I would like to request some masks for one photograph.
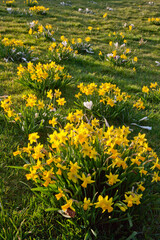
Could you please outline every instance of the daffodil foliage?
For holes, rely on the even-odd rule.
[[[122,122],[125,121],[127,122],[129,120],[129,113],[129,109],[131,109],[131,105],[130,107],[127,100],[131,98],[131,96],[125,92],[122,92],[120,88],[119,88],[114,84],[109,83],[105,82],[107,83],[101,83],[98,87],[98,85],[94,83],[86,84],[81,83],[77,86],[79,90],[78,94],[75,95],[76,99],[76,105],[82,109],[83,109],[84,113],[89,117],[92,115],[99,118],[101,121],[105,118],[110,121],[115,119]],[[125,117],[127,114],[128,117]]]
[[[76,218],[83,222],[86,227],[92,224],[98,224],[100,219],[106,222],[116,219],[126,219],[127,213],[134,214],[133,209],[142,203],[147,198],[146,189],[154,182],[160,181],[159,171],[160,169],[160,163],[156,154],[148,145],[145,135],[140,133],[132,139],[129,138],[130,131],[128,127],[123,126],[118,128],[110,127],[106,129],[100,127],[99,122],[96,118],[89,123],[85,121],[82,110],[77,110],[74,112],[70,112],[66,118],[67,122],[63,128],[59,126],[57,120],[52,118],[54,130],[48,137],[48,141],[45,146],[41,143],[38,131],[28,135],[28,145],[17,149],[13,156],[19,155],[25,162],[24,168],[27,172],[26,176],[27,180],[32,180],[37,187],[37,191],[41,192],[45,200],[46,208],[51,208],[60,212],[71,218]]]
[[[18,68],[18,72],[17,73],[19,77],[19,82],[23,85],[35,91],[39,94],[43,96],[46,92],[46,91],[51,89],[53,90],[56,88],[60,88],[65,86],[71,83],[71,78],[73,77],[67,73],[66,72],[62,66],[58,65],[54,62],[52,62],[48,64],[41,64],[40,62],[34,66],[33,62],[28,62],[27,67],[24,67],[20,64]]]
[[[62,93],[58,90],[53,91],[51,90],[50,89],[47,93],[47,98],[44,102],[44,100],[40,100],[33,94],[23,95],[23,101],[25,105],[24,104],[20,107],[15,107],[13,101],[11,96],[10,96],[1,101],[1,106],[4,112],[5,117],[9,124],[13,123],[14,124],[14,128],[18,128],[19,132],[23,133],[25,136],[36,131],[46,131],[46,127],[51,128],[51,125],[53,128],[56,122],[57,124],[57,119],[61,118],[61,114],[60,113],[62,109],[64,104],[66,103],[65,99],[60,97]]]
[[[2,40],[2,36],[0,34],[0,56],[4,58],[6,62],[10,61],[15,62],[24,62],[31,61],[33,57],[32,56],[32,48],[29,48],[24,45],[23,41],[14,39],[10,39],[6,37],[5,36]]]

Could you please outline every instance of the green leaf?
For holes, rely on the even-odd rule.
[[[132,219],[129,213],[127,214],[130,227],[132,227],[133,226]]]
[[[125,240],[133,240],[134,238],[137,234],[137,232],[135,231]]]
[[[48,208],[44,210],[47,212],[52,211],[58,211],[60,209],[56,208]]]
[[[44,192],[48,192],[48,189],[46,188],[40,187],[36,187],[38,188],[31,188],[32,191]]]
[[[92,229],[91,230],[92,233],[96,238],[97,236],[96,232]]]
[[[76,224],[72,221],[69,219],[66,220],[72,225],[76,226]]]
[[[89,232],[87,232],[84,238],[84,240],[89,240],[90,239],[90,235]]]

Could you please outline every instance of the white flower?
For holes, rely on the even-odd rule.
[[[160,62],[156,61],[154,62],[158,65],[155,66],[160,66]]]
[[[65,48],[67,45],[67,41],[63,41],[62,43]]]
[[[113,8],[107,7],[107,10],[112,11],[113,11]]]
[[[39,114],[40,113],[35,113],[35,118],[38,118]]]
[[[121,57],[118,55],[116,55],[115,58],[117,60]]]
[[[12,12],[12,8],[7,8],[7,10],[10,14]]]
[[[108,59],[109,58],[114,56],[112,55],[114,54],[111,53],[107,54]]]
[[[118,46],[118,42],[114,43],[114,44],[117,50]]]
[[[33,21],[28,24],[30,24],[30,28],[33,28],[35,26],[35,22]]]
[[[26,58],[22,57],[22,59],[23,61],[28,63]]]
[[[120,48],[121,48],[125,47],[125,43],[121,45]]]
[[[91,101],[87,102],[84,102],[83,104],[87,109],[91,110],[93,105],[93,102]]]

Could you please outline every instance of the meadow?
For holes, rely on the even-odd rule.
[[[0,239],[11,240],[30,239],[28,240],[90,239],[123,240],[160,239],[160,172],[160,140],[160,18],[159,14],[160,6],[159,0],[153,2],[133,0],[77,0],[68,1],[54,0],[0,1]]]

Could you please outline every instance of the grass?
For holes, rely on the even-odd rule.
[[[4,37],[20,39],[28,46],[35,46],[35,52],[41,62],[46,64],[46,50],[49,46],[51,42],[45,42],[43,38],[37,39],[33,36],[29,36],[28,32],[29,28],[28,23],[34,20],[38,20],[43,24],[50,24],[54,27],[56,41],[63,35],[68,38],[75,37],[83,37],[90,36],[93,46],[94,54],[79,55],[76,59],[65,61],[62,63],[68,71],[74,77],[75,84],[64,90],[63,94],[67,100],[67,107],[72,109],[75,101],[73,94],[77,93],[77,89],[76,84],[82,82],[87,83],[92,82],[99,83],[107,81],[113,83],[134,97],[140,95],[142,87],[156,81],[160,84],[160,67],[156,66],[155,61],[159,61],[160,41],[160,26],[147,22],[148,17],[157,17],[160,4],[158,0],[154,0],[154,5],[149,5],[147,1],[117,0],[110,0],[106,2],[101,0],[97,0],[95,4],[91,1],[81,0],[72,0],[72,6],[62,6],[58,0],[51,1],[39,0],[39,5],[43,5],[50,8],[49,14],[43,16],[39,15],[35,15],[31,16],[24,13],[24,9],[28,9],[26,5],[20,0],[16,0],[16,5],[13,9],[15,13],[8,14],[4,3],[0,3],[0,34]],[[13,239],[71,239],[83,239],[82,229],[77,229],[68,220],[67,224],[70,225],[71,233],[63,232],[58,228],[59,216],[54,213],[46,213],[44,204],[31,192],[30,187],[33,187],[27,181],[22,170],[10,168],[7,166],[22,166],[23,164],[20,159],[18,160],[13,157],[12,152],[15,151],[18,145],[23,145],[23,138],[16,132],[12,126],[8,126],[4,120],[2,112],[0,114],[0,227],[0,239],[12,240]],[[160,215],[159,209],[160,185],[157,186],[150,190],[154,197],[157,197],[153,201],[147,204],[142,211],[141,219],[136,219],[136,224],[127,230],[128,226],[125,227],[123,223],[119,224],[116,234],[110,233],[111,237],[107,238],[109,233],[102,228],[102,234],[98,239],[160,239],[160,232],[158,226]],[[134,55],[138,57],[138,66],[136,72],[129,68],[114,66],[108,62],[104,62],[100,60],[98,55],[99,51],[108,51],[109,33],[114,32],[123,32],[128,42],[128,46],[134,51]],[[15,104],[19,104],[23,94],[29,91],[17,83],[17,70],[18,64],[14,62],[6,62],[0,57],[0,96],[12,94]],[[150,146],[160,155],[160,102],[147,102],[146,108],[143,112],[143,116],[149,116],[149,121],[145,125],[152,126],[152,131],[143,130],[132,126],[135,134],[140,131],[146,134]],[[92,10],[94,14],[86,14],[78,11],[79,8]],[[135,28],[130,32],[128,28],[124,28],[125,22],[127,25],[134,24]],[[146,43],[140,46],[139,42],[142,37]],[[105,19],[101,18],[106,11],[109,16]],[[87,26],[91,26],[95,29],[90,33]],[[107,11],[105,7],[111,7],[114,11]],[[133,231],[137,231],[137,235],[134,237]],[[100,30],[95,30],[98,26]]]

